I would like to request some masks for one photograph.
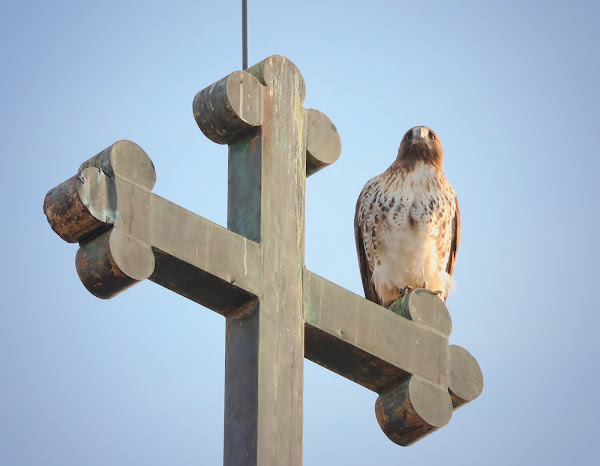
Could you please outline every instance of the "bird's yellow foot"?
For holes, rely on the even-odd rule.
[[[407,285],[403,288],[399,288],[398,291],[400,296],[402,297],[409,293],[409,292],[413,291],[413,287]]]
[[[427,281],[425,281],[422,286],[423,289],[426,289],[432,292],[440,297],[442,297],[443,293],[442,290],[429,290],[427,285]]]

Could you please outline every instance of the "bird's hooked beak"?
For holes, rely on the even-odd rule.
[[[416,133],[415,138],[418,139],[420,138],[425,139],[427,138],[426,131],[426,129],[422,127],[418,127],[417,129],[416,127]]]

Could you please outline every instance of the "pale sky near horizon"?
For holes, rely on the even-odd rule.
[[[598,148],[600,1],[435,1],[420,3],[374,0],[367,2],[250,0],[250,64],[277,53],[291,59],[303,74],[307,87],[305,107],[320,109],[332,119],[342,138],[341,160],[307,180],[306,266],[314,272],[362,296],[353,232],[354,204],[363,184],[393,162],[402,134],[413,125],[427,124],[439,134],[445,150],[444,171],[458,194],[462,219],[462,241],[455,274],[457,288],[447,301],[454,325],[450,340],[471,352],[481,364],[486,386],[479,399],[455,412],[449,425],[407,449],[388,441],[373,415],[376,394],[312,363],[305,362],[304,465],[563,465],[600,465],[598,382],[600,359],[598,298],[599,160]],[[5,210],[1,239],[5,249],[1,284],[4,298],[0,318],[0,466],[213,465],[222,462],[224,362],[224,318],[146,280],[108,302],[91,296],[80,283],[73,264],[77,246],[63,242],[49,227],[41,208],[46,191],[75,174],[80,164],[119,139],[132,139],[149,154],[157,170],[155,193],[222,225],[226,224],[227,148],[209,142],[196,127],[190,106],[195,93],[241,67],[240,1],[44,1],[2,3],[0,14],[2,159],[4,164],[1,187]]]

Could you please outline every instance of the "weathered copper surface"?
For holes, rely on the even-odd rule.
[[[87,194],[91,191],[97,191],[89,188],[89,184],[100,185],[105,183],[94,183],[93,173],[86,179],[87,173],[79,173],[48,192],[44,202],[44,209],[51,227],[64,240],[72,243],[84,240],[88,237],[94,236],[110,228],[114,220],[114,213],[109,202],[108,195],[99,197],[98,204],[104,204],[105,211],[95,212],[93,206],[90,206]],[[105,181],[104,172],[100,171],[97,176]]]
[[[307,358],[380,394],[376,404],[376,415],[381,428],[391,440],[402,445],[409,445],[448,423],[453,410],[479,396],[483,387],[483,379],[477,362],[465,349],[448,343],[451,327],[450,315],[443,301],[430,291],[418,289],[395,303],[390,311],[345,290],[310,272],[305,270],[304,293],[306,320],[306,339],[305,354]]]
[[[76,267],[83,284],[97,297],[108,298],[147,278],[227,317],[224,465],[301,465],[302,459],[303,356],[310,359],[378,393],[376,416],[385,434],[395,442],[406,446],[448,423],[453,410],[478,396],[484,383],[476,360],[464,349],[448,343],[452,323],[443,301],[425,290],[417,290],[395,304],[390,312],[304,269],[305,179],[338,159],[342,148],[338,133],[329,119],[321,112],[303,107],[305,88],[303,77],[291,61],[274,55],[247,70],[235,72],[196,94],[193,105],[195,121],[209,139],[229,146],[228,226],[227,230],[150,192],[156,179],[153,164],[143,150],[130,140],[117,142],[83,164],[76,175],[49,192],[43,206],[51,226],[65,241],[80,242]]]
[[[143,150],[132,141],[119,141],[82,165],[79,174],[53,190],[46,196],[45,211],[52,223],[70,226],[67,228],[55,227],[64,240],[81,242],[75,263],[82,282],[91,293],[102,298],[110,298],[142,280],[148,278],[224,315],[255,299],[259,292],[260,250],[259,245],[227,230],[152,193],[155,177],[153,165]],[[91,201],[83,195],[72,195],[73,189],[63,189],[66,183],[100,185],[86,190],[96,194]],[[87,227],[78,230],[71,227],[74,210],[80,223]],[[60,223],[58,206],[76,206],[63,209],[65,222]],[[97,219],[99,210],[103,212],[104,222]],[[63,191],[63,197],[56,196]]]
[[[308,358],[374,391],[380,393],[408,374],[417,374],[437,384],[447,384],[447,337],[398,316],[386,309],[340,287],[308,271],[305,271],[304,292],[307,326],[311,329],[312,337],[321,348],[317,352],[307,346],[306,353]],[[360,353],[365,364],[357,367],[357,371],[353,373],[344,368],[353,357],[357,357]],[[342,350],[339,342],[344,342],[350,353],[336,357]],[[331,351],[329,345],[335,347],[337,351]],[[382,377],[378,375],[382,367]]]
[[[302,267],[304,259],[304,199],[306,174],[305,161],[306,144],[305,111],[302,106],[305,92],[303,78],[294,64],[282,57],[272,57],[244,72],[227,78],[226,92],[216,93],[211,87],[202,91],[195,97],[194,114],[201,129],[216,142],[229,143],[229,175],[228,228],[251,239],[259,240],[262,252],[262,291],[258,305],[249,312],[244,308],[238,316],[231,316],[227,326],[228,338],[226,358],[226,389],[225,464],[244,464],[248,455],[256,459],[256,464],[302,464],[302,388],[283,390],[281,383],[290,387],[303,387],[304,325],[302,310]],[[236,112],[229,120],[207,121],[201,109],[218,107],[225,98]],[[253,416],[252,424],[259,426],[248,431],[248,425],[235,422],[243,413]],[[257,125],[256,131],[247,133],[246,143],[240,141],[244,135],[243,129],[251,119]],[[241,370],[245,371],[246,382],[241,385],[238,375]],[[248,389],[248,385],[257,387],[256,391]],[[236,352],[228,348],[235,344]]]

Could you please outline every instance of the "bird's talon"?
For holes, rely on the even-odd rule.
[[[441,297],[443,293],[441,290],[435,290],[437,291],[433,291],[433,293]]]
[[[414,290],[413,289],[411,286],[405,286],[405,287],[400,290],[400,291],[402,294],[404,296],[410,292]]]

